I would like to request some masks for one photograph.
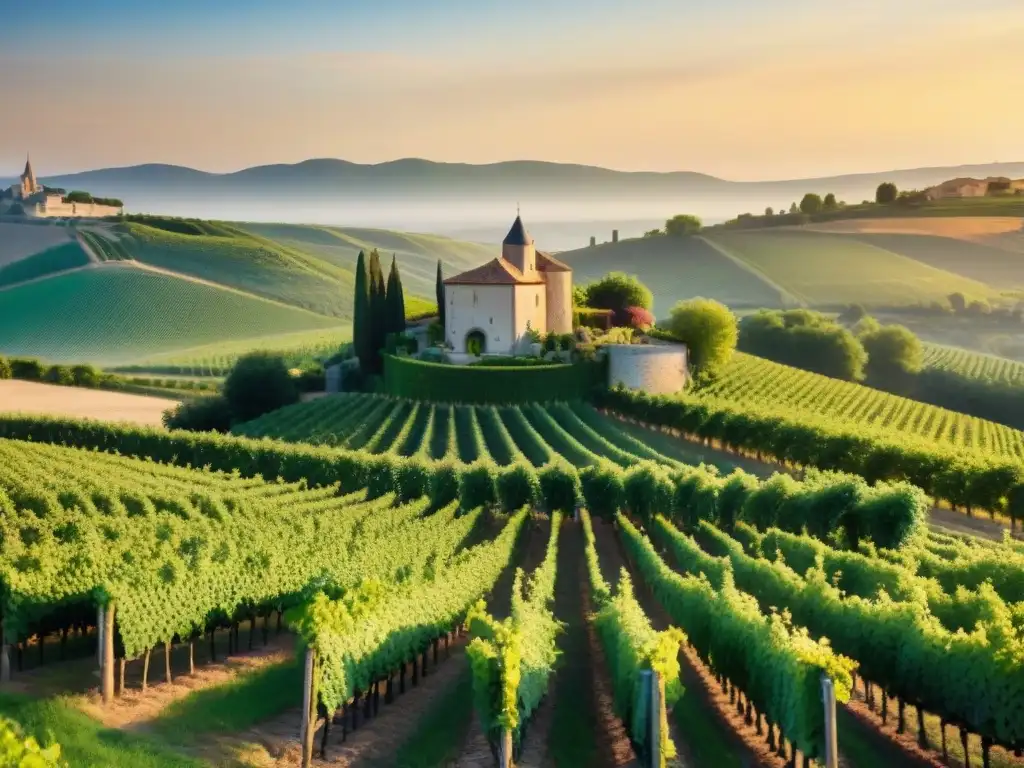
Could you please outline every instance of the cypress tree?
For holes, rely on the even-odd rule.
[[[370,333],[372,368],[372,372],[379,373],[381,369],[381,361],[380,352],[386,343],[387,323],[386,287],[378,252],[375,248],[371,253],[369,263],[370,293],[370,307],[371,329]]]
[[[353,344],[362,371],[370,371],[372,364],[370,290],[370,281],[364,252],[360,251],[358,256],[355,274],[353,324]]]
[[[438,307],[438,317],[440,325],[445,328],[445,302],[442,267],[442,263],[439,258],[437,265],[436,282],[436,299]]]
[[[401,277],[394,254],[388,280],[387,295],[390,310],[391,324],[390,332],[400,334],[406,330],[404,290],[401,281]]]

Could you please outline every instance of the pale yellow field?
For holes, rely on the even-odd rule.
[[[813,231],[838,234],[903,234],[936,236],[971,241],[984,242],[987,237],[1011,233],[1024,232],[1024,219],[1017,217],[920,217],[908,218],[853,219],[808,225],[802,228]]]
[[[0,223],[0,267],[72,240],[69,228],[52,225],[17,223]]]
[[[160,426],[162,414],[177,404],[173,400],[115,392],[60,386],[15,380],[2,380],[0,384],[0,413],[26,413],[131,423],[150,426]]]

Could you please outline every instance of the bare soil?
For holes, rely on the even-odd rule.
[[[163,413],[174,406],[175,402],[163,397],[155,397],[15,380],[0,380],[0,412],[26,413],[130,423],[149,426],[161,426]]]

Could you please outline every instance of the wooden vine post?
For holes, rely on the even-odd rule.
[[[499,745],[499,768],[513,768],[513,743],[512,732],[510,728],[502,728],[501,741]]]
[[[824,758],[826,768],[839,768],[838,747],[836,715],[836,701],[833,681],[824,674],[821,679],[824,709],[825,725],[825,754]]]
[[[11,682],[10,644],[6,627],[6,620],[0,623],[0,684],[5,684]]]
[[[115,694],[115,663],[114,644],[115,604],[111,602],[105,608],[101,606],[98,612],[101,662],[100,666],[101,676],[101,692],[103,705],[108,705],[112,702]]]
[[[317,711],[314,681],[315,663],[315,651],[311,648],[306,648],[303,690],[303,704],[301,733],[302,745],[302,768],[309,768],[312,763],[313,750]]]

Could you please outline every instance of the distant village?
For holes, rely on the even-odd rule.
[[[120,199],[94,198],[87,192],[74,191],[69,194],[63,189],[46,187],[38,182],[31,163],[31,158],[27,158],[24,170],[17,182],[6,189],[0,190],[0,215],[22,217],[28,219],[99,218],[123,214],[123,203]]]

